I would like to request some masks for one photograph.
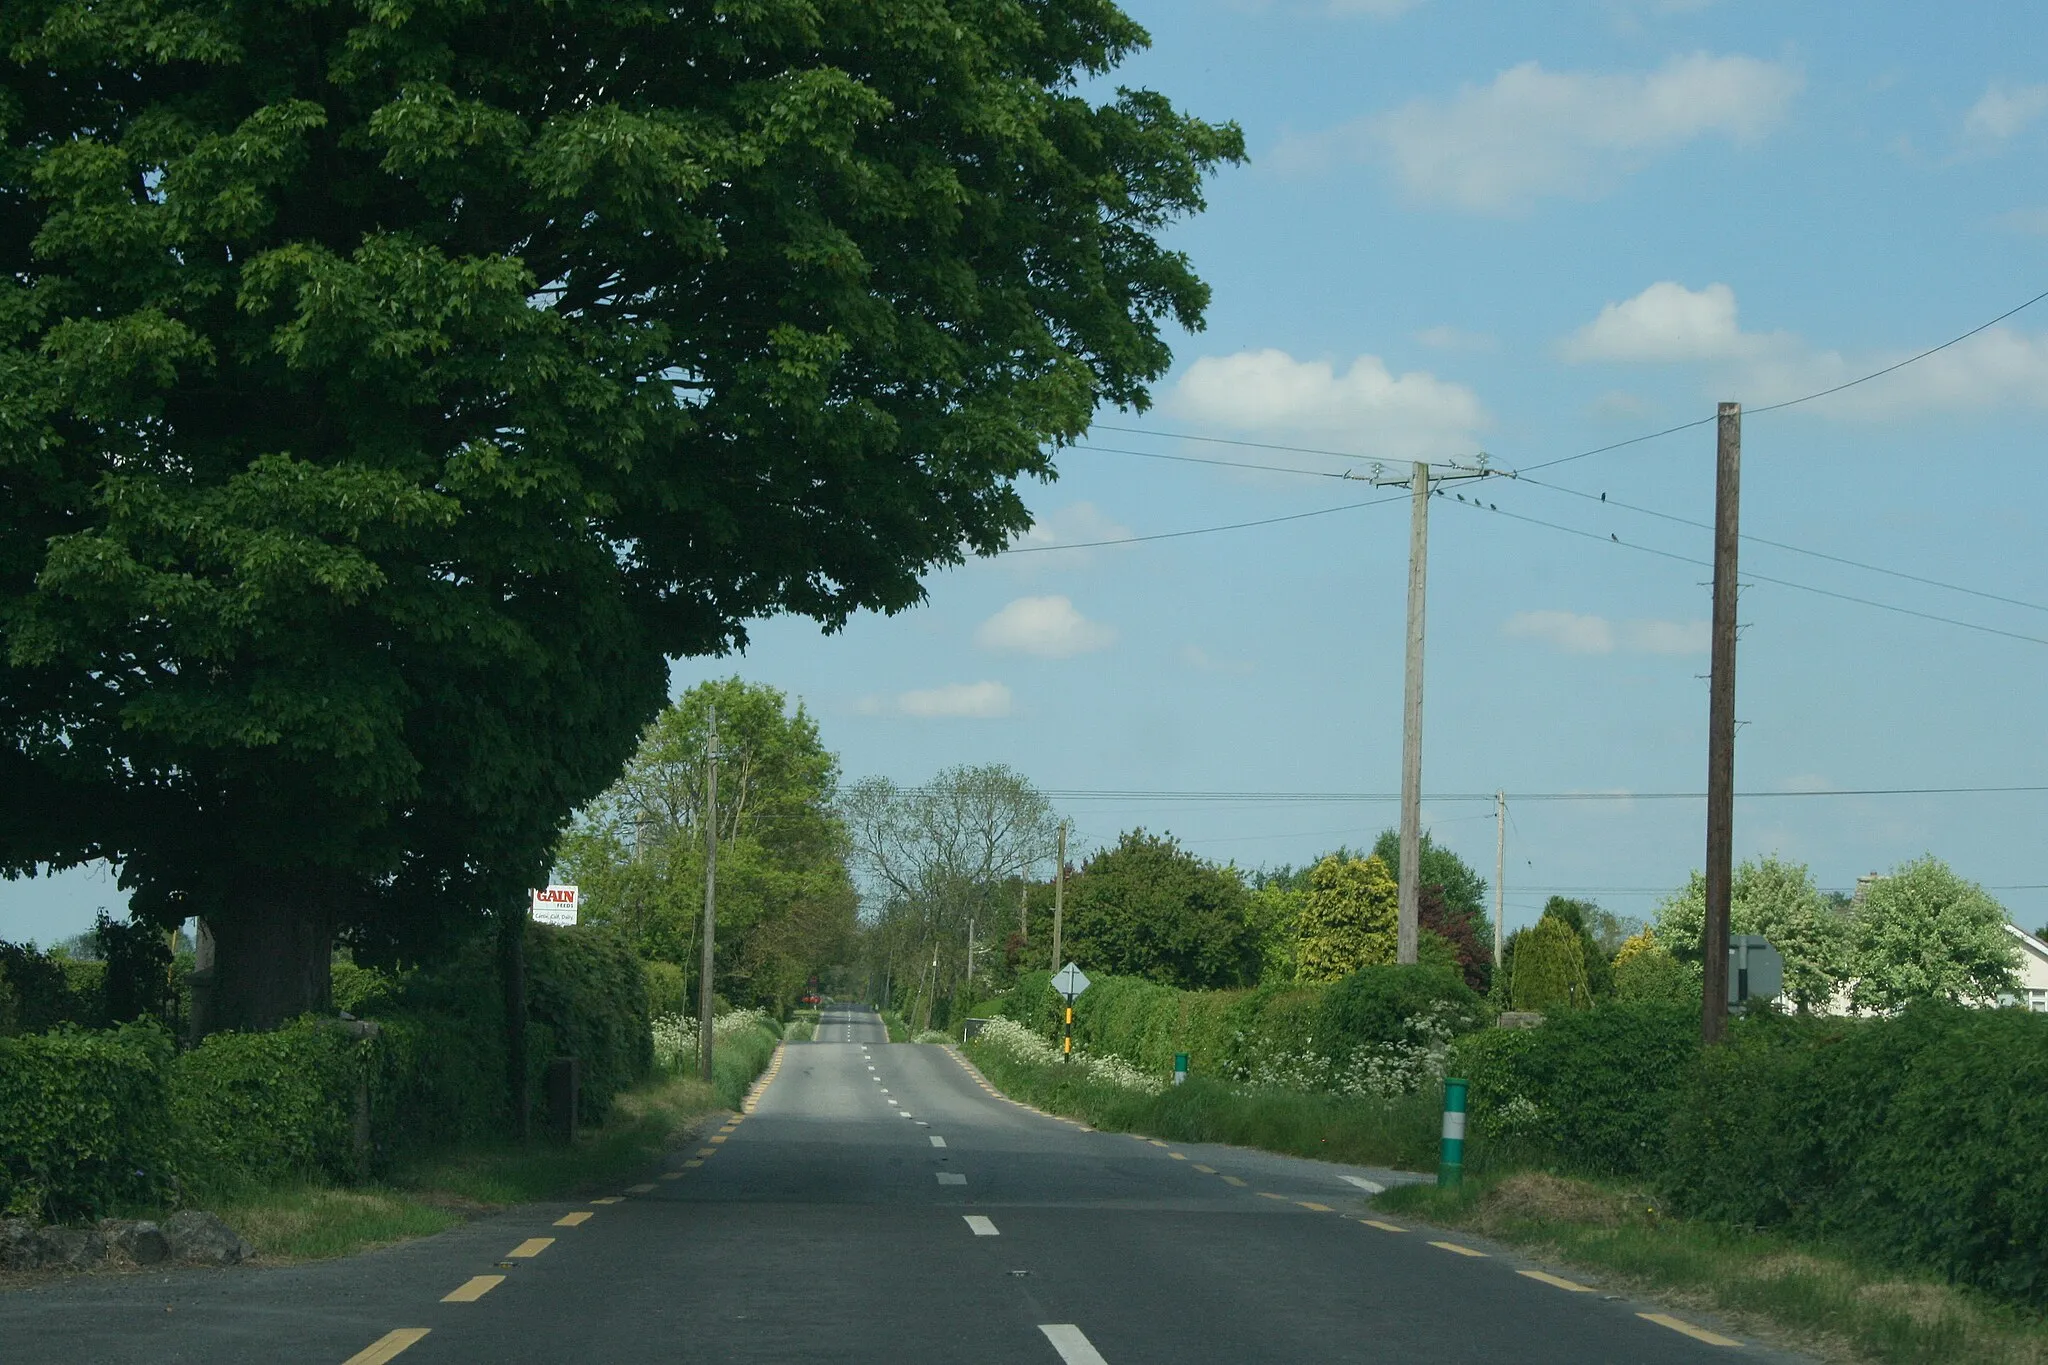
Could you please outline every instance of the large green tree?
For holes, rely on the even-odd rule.
[[[1784,993],[1802,1013],[1828,1007],[1849,971],[1849,925],[1817,888],[1807,866],[1770,856],[1744,861],[1734,869],[1731,887],[1730,932],[1765,936],[1784,958]],[[1685,885],[1657,908],[1656,941],[1687,966],[1696,982],[1700,975],[1700,949],[1705,917],[1705,882],[1696,870]]]
[[[299,0],[12,0],[0,9],[0,486],[0,868],[114,859],[139,911],[161,922],[203,914],[216,942],[215,1022],[259,1026],[323,1002],[336,932],[370,952],[419,953],[485,908],[516,914],[569,812],[607,785],[666,698],[666,658],[733,648],[753,617],[796,611],[835,627],[856,610],[910,607],[928,568],[999,549],[1029,523],[1014,481],[1042,475],[1100,404],[1140,405],[1169,360],[1164,325],[1198,326],[1207,291],[1159,233],[1200,204],[1204,174],[1243,151],[1239,132],[1186,117],[1149,91],[1083,92],[1147,38],[1110,0],[684,0],[656,7],[627,0]]]
[[[1309,869],[1297,919],[1296,966],[1298,979],[1310,983],[1333,982],[1366,965],[1394,962],[1397,948],[1398,889],[1393,871],[1377,856],[1361,858],[1342,850],[1325,856]]]
[[[1930,854],[1904,863],[1870,885],[1853,913],[1848,960],[1853,979],[1851,999],[1856,1008],[1893,1009],[1916,1000],[1940,999],[1983,1004],[2014,987],[2020,958],[2003,907],[1982,887],[1963,878]]]
[[[699,971],[706,845],[706,760],[714,708],[720,754],[715,988],[732,1001],[781,1008],[793,1003],[810,977],[844,961],[852,945],[857,900],[847,865],[848,839],[836,809],[838,762],[822,743],[815,722],[800,702],[792,708],[780,690],[734,678],[692,687],[650,725],[620,778],[583,811],[561,843],[559,868],[579,886],[590,919],[620,924],[645,959],[675,963],[688,981]]]
[[[994,958],[988,949],[1007,938],[1021,881],[1055,857],[1058,824],[1046,798],[1022,775],[1002,765],[960,766],[943,770],[922,786],[906,788],[880,776],[859,781],[844,794],[840,806],[868,898],[862,943],[874,985],[886,1006],[901,999],[920,1026],[930,1022],[938,999],[953,1000],[969,973],[969,950],[979,971]]]
[[[1065,928],[1066,955],[1087,970],[1140,977],[1189,990],[1226,989],[1256,984],[1264,963],[1264,927],[1256,917],[1253,895],[1234,868],[1216,866],[1181,847],[1170,834],[1154,835],[1140,828],[1123,833],[1116,844],[1091,856],[1068,888]]]

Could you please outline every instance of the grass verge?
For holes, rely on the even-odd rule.
[[[965,1045],[968,1057],[1006,1094],[1048,1111],[1078,1118],[1101,1130],[1138,1132],[1181,1141],[1225,1143],[1338,1162],[1414,1170],[1428,1169],[1435,1164],[1440,1113],[1433,1095],[1380,1100],[1279,1091],[1240,1091],[1215,1080],[1197,1077],[1156,1094],[1102,1083],[1060,1064],[1023,1061],[998,1048],[977,1043]]]
[[[893,1011],[883,1010],[879,1016],[884,1024],[889,1042],[896,1043],[908,1041],[911,1033],[901,1015]]]
[[[438,1232],[470,1216],[515,1204],[554,1199],[619,1181],[644,1169],[709,1115],[737,1107],[780,1041],[772,1026],[761,1025],[721,1037],[714,1051],[714,1081],[709,1086],[695,1077],[659,1077],[617,1096],[605,1125],[580,1131],[572,1145],[491,1143],[431,1154],[404,1164],[380,1185],[349,1189],[303,1184],[225,1191],[205,1204],[244,1236],[266,1261],[281,1262],[342,1256]]]
[[[2048,1325],[2040,1318],[1975,1291],[1877,1264],[1845,1250],[1663,1216],[1650,1192],[1633,1185],[1524,1172],[1469,1180],[1456,1192],[1425,1185],[1397,1188],[1375,1199],[1375,1208],[1437,1225],[1468,1229],[1542,1256],[1603,1272],[1626,1288],[1710,1310],[1761,1339],[1837,1361],[1873,1360],[1902,1365],[1969,1360],[1994,1365],[2037,1365],[2048,1360]]]

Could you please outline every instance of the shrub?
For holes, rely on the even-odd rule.
[[[1745,1226],[1776,1226],[1835,1238],[1896,1263],[1931,1267],[1949,1277],[2034,1306],[2048,1304],[2048,1169],[2037,1137],[2048,1123],[2048,1018],[2018,1010],[1974,1010],[1927,1003],[1887,1020],[1753,1018],[1739,1022],[1728,1044],[1709,1053],[1694,1072],[1676,1118],[1663,1182],[1675,1207],[1698,1216]]]
[[[154,1202],[173,1187],[173,1156],[166,1086],[173,1048],[168,1034],[149,1024],[94,1034],[70,1029],[0,1041],[0,1212],[57,1219],[94,1217],[124,1205]]]
[[[616,1094],[646,1077],[653,1063],[645,969],[623,934],[607,926],[592,924],[564,930],[531,925],[526,946],[529,1026],[528,1056],[535,1076],[531,1091],[537,1098],[544,1092],[540,1082],[550,1057],[572,1055],[579,1059],[579,1121],[594,1125],[604,1122]]]
[[[102,964],[74,960],[27,946],[0,941],[0,972],[5,974],[15,999],[16,1015],[15,1027],[25,1033],[38,1033],[67,1023],[89,1028],[105,1023],[101,994]]]
[[[1635,1174],[1660,1170],[1672,1111],[1700,1050],[1698,1007],[1658,1002],[1611,1003],[1592,1010],[1558,1015],[1535,1029],[1491,1030],[1472,1035],[1453,1045],[1449,1066],[1471,1082],[1470,1109],[1479,1131],[1492,1137],[1526,1140],[1561,1168],[1599,1174]]]
[[[687,980],[684,970],[675,963],[658,960],[646,960],[643,964],[650,1015],[654,1016],[687,1014],[692,1012],[692,1002],[688,999]]]
[[[266,1033],[217,1033],[177,1059],[172,1068],[171,1105],[183,1169],[203,1189],[230,1189],[242,1184],[317,1178],[345,1181],[354,1177],[354,1106],[359,1083],[367,1079],[372,1054],[364,1043],[333,1022],[308,1018]]]

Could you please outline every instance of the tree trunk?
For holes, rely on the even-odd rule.
[[[213,944],[213,974],[203,1024],[205,1031],[273,1029],[307,1012],[328,1012],[331,1008],[331,959],[338,904],[346,890],[328,873],[248,868],[228,903],[206,917]]]

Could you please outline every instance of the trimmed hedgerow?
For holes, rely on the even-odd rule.
[[[1453,1044],[1448,1067],[1471,1083],[1469,1113],[1482,1134],[1523,1144],[1558,1168],[1596,1174],[1639,1174],[1661,1168],[1671,1116],[1700,1049],[1698,1007],[1660,1002],[1608,1003],[1592,1010],[1560,1013],[1534,1029],[1488,1030],[1470,1035]]]
[[[653,1066],[651,1019],[644,967],[622,934],[599,924],[568,929],[531,926],[527,942],[529,1055],[536,1072],[532,1093],[543,1094],[539,1079],[550,1057],[572,1055],[579,1059],[579,1120],[592,1125],[604,1122],[616,1094],[647,1077]]]
[[[174,1186],[173,1144],[167,1096],[173,1045],[168,1035],[153,1025],[136,1025],[105,1032],[66,1030],[0,1039],[0,1194],[0,1212],[61,1220],[99,1216],[123,1205],[153,1202]]]
[[[1484,1003],[1449,968],[1388,965],[1368,967],[1327,986],[1280,985],[1242,991],[1183,991],[1138,978],[1108,977],[1095,980],[1076,1004],[1076,1047],[1116,1055],[1146,1071],[1165,1075],[1178,1052],[1188,1052],[1193,1074],[1302,1090],[1401,1088],[1428,1068],[1371,1067],[1368,1057],[1440,1049],[1442,1040],[1481,1026],[1491,1017]],[[1051,990],[1048,972],[1022,976],[997,1012],[1052,1039],[1060,1035],[1063,1001]]]
[[[1763,1018],[1742,1022],[1727,1045],[1700,1058],[1674,1121],[1663,1181],[1672,1204],[1686,1212],[1728,1223],[1823,1235],[1897,1263],[1921,1266],[2016,1301],[2048,1306],[2048,1164],[2039,1135],[2048,1130],[2048,1015],[1925,1003],[1891,1019],[1864,1021]]]
[[[289,1179],[325,1178],[343,1182],[355,1175],[354,1122],[356,1096],[375,1061],[374,1049],[333,1022],[308,1018],[266,1033],[215,1033],[197,1048],[178,1057],[172,1069],[171,1106],[184,1172],[200,1188],[217,1189]]]

